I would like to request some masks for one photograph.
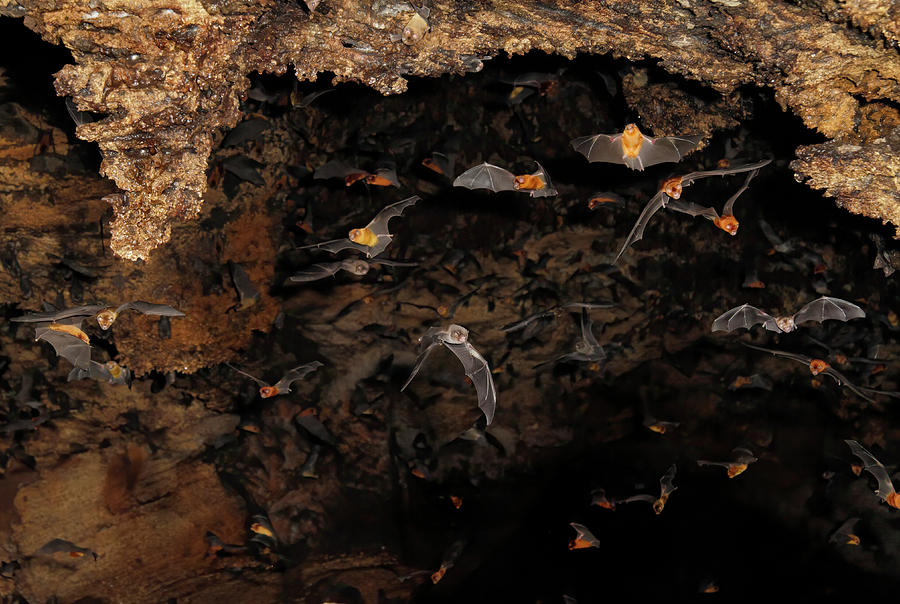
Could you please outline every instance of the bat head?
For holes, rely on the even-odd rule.
[[[513,182],[515,190],[538,190],[543,189],[546,185],[543,179],[536,175],[516,175]]]
[[[420,15],[417,12],[410,20],[404,28],[401,37],[402,42],[407,45],[414,45],[423,39],[429,28],[427,21]]]
[[[826,361],[819,359],[812,359],[809,364],[810,370],[813,375],[817,375],[827,369],[829,365]]]
[[[452,343],[458,344],[465,343],[468,338],[468,330],[463,327],[454,324],[449,327],[448,332],[448,340]]]
[[[436,311],[440,316],[445,318],[449,317],[450,313],[450,308],[446,305],[442,304],[437,307]]]
[[[378,238],[372,230],[366,227],[359,229],[354,229],[350,231],[348,237],[352,242],[371,247],[375,246],[378,242]]]
[[[278,389],[273,386],[264,386],[260,388],[260,396],[263,398],[269,398],[274,396],[279,393]]]
[[[106,309],[97,314],[96,317],[98,324],[103,330],[108,330],[110,326],[114,323],[117,317],[117,313],[110,309]]]
[[[376,174],[369,174],[365,179],[366,183],[371,185],[384,187],[391,186],[393,183],[388,179]]]
[[[443,566],[436,571],[430,577],[433,584],[436,584],[441,581],[445,574],[447,569]]]
[[[733,478],[741,474],[747,469],[748,465],[745,463],[736,463],[730,464],[727,468],[727,474],[729,478]]]
[[[682,181],[681,177],[674,177],[664,181],[661,189],[665,194],[673,199],[679,199],[682,193]]]
[[[108,361],[104,365],[108,372],[109,372],[113,379],[118,379],[122,374],[123,369],[119,364],[113,361]]]
[[[659,515],[663,510],[665,506],[668,495],[661,497],[653,502],[653,509],[655,514]]]
[[[576,537],[576,538],[569,542],[568,549],[571,550],[589,548],[593,547],[593,544],[585,540],[580,537]]]
[[[776,325],[782,332],[786,333],[790,333],[796,329],[796,325],[792,316],[786,317],[776,317],[775,320]]]
[[[366,262],[361,260],[356,260],[352,264],[351,272],[356,275],[362,276],[368,273],[370,269],[370,265]]]
[[[739,221],[732,215],[726,215],[714,220],[715,226],[726,232],[730,235],[734,236],[738,233]]]
[[[860,545],[860,539],[857,535],[853,534],[850,534],[846,535],[846,539],[847,538],[845,543],[848,545],[853,545],[857,546]]]

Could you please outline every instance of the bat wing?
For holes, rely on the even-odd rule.
[[[284,375],[274,386],[279,393],[285,393],[290,392],[290,387],[292,383],[301,379],[313,372],[323,365],[320,361],[314,361],[294,368]]]
[[[812,359],[813,358],[802,355],[788,352],[765,348],[742,342],[743,346],[772,354],[778,357],[787,358],[808,366]]]
[[[887,500],[888,496],[895,492],[894,486],[886,469],[876,458],[856,441],[852,440],[845,440],[845,442],[850,448],[852,453],[861,459],[863,463],[863,469],[870,472],[876,479],[878,483],[878,488],[875,493],[884,501]]]
[[[336,253],[347,248],[367,254],[370,248],[364,245],[353,242],[346,238],[343,238],[301,247],[296,249],[310,249],[314,248],[318,249],[322,249],[331,253]]]
[[[167,316],[184,317],[184,313],[168,305],[156,304],[140,301],[134,301],[120,305],[116,311],[117,314],[124,310],[135,310],[148,315]]]
[[[231,156],[223,161],[222,165],[224,169],[230,172],[242,180],[261,186],[266,185],[265,181],[257,170],[265,165],[250,158],[242,156]]]
[[[301,270],[296,274],[289,277],[288,281],[293,282],[309,282],[325,278],[333,275],[342,268],[343,262],[332,262],[330,263],[324,263],[316,264]]]
[[[729,168],[694,172],[682,177],[681,182],[682,188],[686,187],[693,183],[694,181],[714,176],[724,176],[732,174],[747,172],[756,170],[770,163],[772,159],[768,159],[757,162]]]
[[[49,555],[55,553],[67,553],[85,556],[86,553],[93,553],[89,549],[80,547],[69,541],[56,538],[46,543],[33,554],[36,555]]]
[[[571,522],[570,526],[576,531],[577,535],[576,539],[584,541],[595,547],[599,547],[600,542],[587,527],[579,523]]]
[[[637,158],[642,166],[646,167],[661,163],[674,162],[680,161],[683,156],[697,148],[702,137],[698,136],[673,137],[665,137],[654,139],[643,135],[643,143],[640,148]]]
[[[676,464],[672,464],[664,475],[660,478],[661,492],[661,497],[663,497],[677,489],[674,484],[674,479],[677,471]]]
[[[749,187],[750,182],[754,179],[760,170],[756,169],[749,172],[744,183],[738,191],[727,200],[723,207],[722,215],[733,215],[733,206],[736,201]]]
[[[260,292],[256,289],[245,270],[240,264],[229,261],[229,268],[234,286],[239,296],[241,307],[245,308],[252,305],[261,298]]]
[[[51,322],[72,317],[83,317],[92,316],[105,309],[107,305],[89,305],[76,307],[55,311],[36,313],[30,313],[19,317],[15,317],[9,320],[15,322],[33,323],[34,322]]]
[[[831,376],[838,384],[847,388],[868,402],[875,403],[876,401],[865,393],[846,378],[843,374],[831,367],[827,367],[822,372]]]
[[[91,346],[76,336],[46,328],[38,328],[36,331],[36,340],[43,340],[51,344],[57,354],[71,362],[77,368],[86,371],[90,371],[90,366]]]
[[[559,306],[559,308],[566,309],[586,309],[590,310],[597,309],[610,308],[616,305],[612,303],[595,303],[575,302],[567,303]]]
[[[381,210],[367,226],[375,235],[379,237],[379,246],[381,243],[381,238],[385,236],[390,236],[388,225],[391,218],[401,216],[405,209],[417,203],[421,198],[418,196],[412,196],[390,205]],[[387,244],[377,252],[373,251],[379,247],[377,245],[368,250],[374,256],[380,253]]]
[[[538,170],[532,175],[541,179],[541,181],[545,183],[543,187],[539,189],[530,190],[530,196],[536,198],[554,196],[558,194],[557,190],[553,186],[549,176],[539,162],[535,162],[538,168]]]
[[[757,324],[775,320],[772,316],[748,304],[738,306],[727,311],[715,319],[713,324],[712,331],[725,331],[729,332],[739,329],[751,329]]]
[[[861,308],[854,304],[844,300],[831,297],[824,296],[809,303],[800,309],[793,317],[794,322],[798,324],[802,322],[809,321],[822,322],[826,320],[834,320],[847,321],[852,319],[865,317],[865,313]]]
[[[379,264],[386,266],[401,267],[410,267],[417,266],[420,264],[417,262],[405,262],[386,259],[375,258],[371,260],[372,263]]]
[[[639,494],[619,500],[615,503],[629,503],[638,501],[642,501],[647,502],[652,504],[656,502],[657,498],[654,496],[647,494]]]
[[[499,328],[502,331],[508,333],[520,330],[526,327],[531,323],[539,319],[549,315],[552,311],[549,310],[543,311],[530,315],[519,321],[505,325]]]
[[[431,338],[430,343],[428,343],[420,353],[408,378],[401,388],[401,392],[406,388],[416,375],[425,361],[431,353],[440,343],[437,339]],[[423,343],[426,343],[425,336],[423,336]]]
[[[720,217],[714,208],[699,205],[692,202],[670,199],[666,205],[666,209],[672,210],[678,212],[687,214],[691,216],[702,216],[708,219],[713,220]]]
[[[360,169],[352,167],[348,164],[339,160],[332,160],[321,166],[315,170],[313,175],[314,179],[343,178],[350,174],[365,172]]]
[[[444,341],[444,343],[457,357],[463,365],[466,376],[470,378],[476,389],[479,408],[484,412],[487,426],[491,424],[496,406],[497,395],[490,368],[487,362],[470,343],[456,344]]]
[[[467,170],[458,176],[453,182],[453,187],[463,187],[471,189],[487,189],[495,192],[504,191],[511,191],[515,190],[514,181],[515,177],[512,173],[498,166],[486,162]]]
[[[586,308],[582,308],[581,324],[582,326],[582,338],[591,350],[598,350],[602,351],[602,348],[596,339],[592,331],[593,322],[588,313]]]
[[[270,385],[266,382],[227,363],[225,364],[242,375],[251,379],[255,382],[262,387],[266,387]]]
[[[640,215],[613,263],[614,264],[619,260],[629,246],[642,239],[645,227],[656,212],[665,207],[670,198],[663,192],[659,192],[648,202]]]
[[[620,164],[625,164],[624,153],[621,142],[622,134],[611,135],[601,134],[596,135],[581,137],[572,140],[571,144],[574,150],[582,154],[587,158],[589,162],[602,162]]]

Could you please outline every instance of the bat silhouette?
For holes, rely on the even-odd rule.
[[[613,135],[601,134],[576,138],[570,142],[574,150],[582,154],[591,162],[601,162],[623,164],[634,170],[640,170],[656,164],[670,162],[679,162],[684,155],[696,149],[702,136],[674,136],[655,139],[642,134],[636,125],[632,123],[627,125],[622,133]]]
[[[628,503],[636,501],[645,501],[651,503],[654,511],[657,515],[662,512],[670,495],[678,488],[674,486],[674,479],[676,472],[676,466],[674,463],[660,479],[660,486],[661,490],[658,498],[648,494],[642,494],[629,497],[619,501],[616,503]]]
[[[592,333],[592,321],[585,307],[581,308],[581,338],[576,344],[574,352],[564,354],[551,361],[540,363],[534,366],[536,368],[552,363],[556,363],[572,361],[599,363],[606,359],[605,352]]]
[[[263,398],[269,398],[281,394],[285,394],[291,392],[290,388],[293,382],[298,381],[324,365],[320,362],[314,361],[296,367],[287,372],[284,376],[273,385],[270,385],[266,382],[229,364],[227,365],[239,373],[253,380],[260,385],[260,396]]]
[[[317,443],[313,443],[310,451],[303,465],[300,469],[300,476],[307,478],[318,478],[315,468],[321,452],[321,446]]]
[[[434,348],[442,344],[448,348],[459,360],[462,364],[466,375],[475,386],[479,407],[485,415],[487,425],[491,424],[494,414],[496,405],[497,395],[490,368],[486,360],[471,344],[468,339],[469,333],[467,329],[454,323],[447,328],[442,330],[436,327],[429,328],[420,339],[420,352],[410,375],[402,387],[401,392],[405,389],[416,375],[427,358]]]
[[[823,373],[832,377],[838,384],[847,388],[862,398],[870,402],[877,402],[865,393],[868,393],[900,398],[900,393],[882,391],[874,389],[856,386],[824,360],[793,353],[771,349],[761,347],[741,342],[744,346],[772,354],[779,357],[790,359],[805,365],[809,368],[812,375],[817,375]]]
[[[422,160],[422,165],[431,170],[450,179],[454,179],[455,154],[451,153],[447,154],[439,152],[433,152],[430,158],[426,158]]]
[[[570,541],[568,546],[569,550],[588,548],[599,548],[601,544],[599,540],[592,533],[585,525],[573,522],[569,524],[577,533],[576,537]]]
[[[644,231],[651,218],[660,210],[666,208],[695,216],[703,215],[711,220],[718,226],[731,234],[736,234],[738,223],[731,213],[736,200],[748,187],[749,182],[760,168],[772,161],[767,159],[756,163],[732,168],[690,173],[681,177],[674,177],[664,182],[661,189],[645,206],[615,259],[614,263],[619,260],[627,248],[643,238]],[[723,217],[719,217],[713,209],[679,201],[683,188],[689,186],[699,179],[715,176],[723,176],[743,172],[752,172],[744,184],[726,203],[723,209]],[[725,216],[731,217],[725,222]]]
[[[486,162],[467,170],[458,176],[453,182],[453,187],[462,187],[470,189],[487,189],[495,192],[504,191],[517,191],[528,192],[531,197],[542,197],[553,196],[557,194],[557,190],[553,187],[549,177],[541,165],[536,161],[537,171],[531,174],[517,175],[498,166]]]
[[[765,329],[779,333],[788,333],[794,331],[798,324],[808,321],[823,322],[827,320],[833,320],[848,321],[853,319],[865,317],[865,312],[855,304],[838,298],[823,296],[805,305],[792,316],[782,316],[774,317],[748,304],[733,308],[725,312],[714,320],[712,331],[725,331],[729,332],[739,329],[752,329],[755,325],[762,323]]]
[[[96,561],[99,554],[87,548],[80,547],[69,541],[57,538],[50,541],[45,544],[34,553],[33,556],[46,555],[51,555],[55,553],[65,553],[74,558],[80,558],[90,554]]]
[[[603,303],[595,303],[573,302],[551,307],[528,316],[518,321],[503,326],[499,328],[502,331],[509,333],[526,328],[536,321],[546,318],[557,318],[563,314],[563,311],[571,309],[587,309],[591,310],[611,307],[615,304]]]
[[[385,259],[374,259],[368,262],[357,258],[353,258],[335,262],[314,264],[310,267],[303,269],[288,279],[289,282],[307,282],[319,280],[334,275],[341,270],[346,271],[358,276],[367,275],[373,263],[388,266],[410,267],[419,265],[414,262],[402,262]]]
[[[402,215],[405,209],[421,199],[417,196],[413,196],[388,206],[381,210],[369,224],[362,228],[352,229],[347,239],[339,239],[302,247],[298,249],[320,248],[333,253],[349,248],[366,254],[367,258],[372,258],[382,253],[392,241],[393,236],[389,231],[388,225],[391,218]]]
[[[339,160],[334,160],[323,165],[314,172],[314,179],[343,178],[347,187],[357,182],[362,181],[375,186],[400,186],[397,178],[396,169],[392,162],[385,161],[380,163],[373,174],[360,168],[354,167]]]
[[[728,478],[733,478],[741,474],[747,469],[748,465],[758,461],[758,460],[749,449],[742,447],[738,447],[732,450],[734,454],[732,461],[722,462],[703,460],[697,460],[698,466],[720,466],[726,468]]]
[[[892,507],[900,509],[900,496],[895,490],[889,474],[883,464],[876,459],[871,453],[864,448],[856,440],[845,440],[845,442],[850,448],[852,453],[863,461],[863,470],[870,472],[875,478],[878,484],[875,494],[883,501]]]
[[[841,545],[860,545],[860,538],[853,531],[859,519],[858,517],[854,517],[847,520],[833,533],[829,539],[829,542],[835,543]]]

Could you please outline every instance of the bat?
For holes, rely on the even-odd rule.
[[[260,118],[253,118],[245,120],[236,126],[226,135],[221,144],[222,147],[236,146],[248,141],[258,139],[261,133],[271,128],[271,124],[268,120]]]
[[[772,161],[767,159],[756,163],[732,168],[690,173],[684,176],[671,178],[664,182],[661,189],[645,206],[615,259],[614,263],[619,260],[627,248],[643,238],[644,231],[651,218],[660,210],[671,206],[673,210],[694,215],[702,215],[714,221],[719,216],[713,209],[683,202],[677,202],[681,196],[683,188],[689,186],[699,179],[715,176],[722,176],[745,172],[754,172]],[[731,211],[736,198],[747,189],[748,180],[741,189],[726,202],[726,207]],[[736,234],[737,224],[735,219],[733,226]]]
[[[674,479],[676,472],[676,466],[674,463],[660,479],[660,494],[659,498],[646,494],[637,495],[620,500],[616,503],[628,503],[636,501],[645,501],[651,503],[654,511],[658,515],[662,512],[669,497],[678,487],[674,486]]]
[[[676,428],[681,424],[679,422],[659,420],[649,414],[645,414],[645,418],[643,424],[646,427],[651,431],[660,434],[664,434]]]
[[[270,385],[266,382],[228,364],[227,365],[239,373],[253,380],[260,385],[260,396],[263,398],[269,398],[281,394],[285,394],[291,392],[290,388],[293,383],[303,378],[307,375],[315,371],[324,364],[318,361],[313,361],[293,368],[289,371],[279,380],[274,385]]]
[[[259,300],[261,296],[260,292],[256,289],[245,270],[240,264],[233,262],[229,260],[228,264],[229,270],[233,285],[239,297],[239,302],[229,310],[237,309],[242,310],[248,308],[256,304]]]
[[[475,387],[479,407],[485,415],[487,426],[491,423],[495,412],[497,395],[490,368],[486,360],[469,342],[469,333],[467,329],[454,323],[444,330],[435,327],[429,328],[420,339],[420,352],[410,375],[402,387],[401,392],[405,389],[416,375],[427,358],[434,348],[441,344],[447,347],[462,363],[466,376],[471,380]]]
[[[408,46],[414,45],[423,39],[427,32],[430,31],[430,25],[427,20],[430,14],[430,8],[423,6],[418,8],[414,7],[415,13],[407,23],[404,28],[401,35],[401,39],[404,44]]]
[[[810,357],[803,355],[760,347],[746,343],[742,343],[744,346],[769,353],[779,357],[790,359],[800,363],[806,365],[814,376],[823,373],[832,377],[838,384],[847,388],[862,398],[870,402],[877,402],[865,393],[878,394],[894,397],[900,397],[900,393],[881,391],[869,388],[857,387],[847,379],[844,375],[833,368],[830,364],[823,360]]]
[[[466,294],[458,298],[451,305],[441,304],[436,308],[429,305],[421,305],[416,303],[400,301],[400,304],[406,304],[421,309],[430,309],[443,318],[449,319],[453,317],[460,306],[467,303],[481,288],[481,285]]]
[[[247,552],[247,548],[244,546],[229,544],[224,543],[219,537],[208,530],[204,537],[205,541],[209,544],[209,548],[208,552],[211,554],[217,554],[218,552],[222,552],[226,554],[241,554]]]
[[[852,532],[859,519],[858,517],[854,517],[847,520],[833,533],[829,539],[829,542],[841,545],[852,545],[856,546],[860,545],[860,537]]]
[[[585,307],[581,307],[581,325],[582,331],[581,338],[576,344],[574,352],[564,354],[551,361],[547,361],[534,366],[536,368],[547,364],[573,361],[599,363],[606,359],[605,352],[592,333],[592,321]]]
[[[588,548],[599,548],[601,544],[599,540],[592,533],[587,527],[581,524],[572,522],[570,525],[577,533],[576,537],[570,541],[568,546],[569,550]]]
[[[318,478],[315,469],[316,464],[319,458],[321,451],[321,446],[314,442],[310,451],[300,470],[300,476],[307,478]]]
[[[303,107],[301,108],[309,107],[315,100],[324,95],[335,91],[335,89],[328,89],[310,93],[301,97],[294,92],[292,92],[291,97],[292,105],[296,107]]]
[[[141,301],[135,301],[122,304],[114,310],[110,309],[106,309],[101,311],[96,315],[96,319],[101,329],[106,330],[114,323],[120,313],[125,310],[134,310],[149,315],[172,317],[184,317],[184,313],[168,305],[157,304]]]
[[[369,224],[362,228],[352,229],[346,239],[339,239],[302,247],[297,249],[321,248],[332,253],[348,248],[365,253],[368,258],[372,258],[382,253],[390,244],[393,238],[388,228],[390,219],[394,217],[401,216],[406,208],[413,205],[422,198],[416,196],[412,196],[388,206],[381,210]]]
[[[655,139],[642,134],[635,124],[629,123],[622,133],[613,135],[601,134],[576,138],[570,142],[574,150],[584,155],[590,163],[601,162],[623,164],[632,169],[641,171],[646,167],[661,163],[672,162],[679,162],[683,156],[697,148],[702,136],[664,137]]]
[[[461,554],[466,544],[466,540],[458,540],[452,544],[444,554],[441,564],[438,570],[431,574],[430,578],[433,584],[436,584],[443,578],[447,571],[453,567]]]
[[[883,238],[875,234],[870,234],[870,237],[876,246],[876,253],[873,265],[873,269],[881,269],[886,277],[891,276],[900,266],[900,251],[887,249]]]
[[[382,160],[379,164],[374,173],[367,174],[365,181],[367,184],[385,187],[390,186],[401,187],[397,177],[395,162],[388,160]]]
[[[46,555],[51,555],[55,553],[66,553],[73,558],[80,558],[90,554],[96,562],[99,554],[87,548],[80,547],[69,541],[57,538],[50,541],[45,544],[34,553],[33,556]]]
[[[616,502],[606,497],[605,489],[595,489],[592,493],[592,498],[591,505],[595,505],[604,509],[615,510],[616,506]]]
[[[42,340],[51,344],[57,354],[70,362],[78,369],[89,370],[90,364],[91,349],[89,337],[81,329],[84,316],[72,316],[49,323],[37,323],[35,331],[35,341]]]
[[[335,438],[316,415],[314,409],[310,408],[303,411],[295,418],[296,423],[312,436],[325,443],[335,446],[338,444]]]
[[[845,442],[850,448],[852,453],[863,461],[863,470],[870,472],[875,478],[878,484],[875,494],[883,501],[892,507],[900,509],[900,496],[895,490],[889,474],[883,464],[876,459],[872,454],[860,445],[857,441],[851,440],[845,440]]]
[[[719,462],[704,460],[697,460],[698,466],[720,466],[726,468],[728,478],[733,478],[741,474],[747,469],[748,465],[758,461],[758,460],[749,449],[742,447],[738,447],[731,451],[735,454],[732,461],[724,462]]]
[[[748,172],[744,184],[725,202],[721,217],[714,208],[702,206],[690,202],[686,202],[675,199],[670,199],[666,206],[668,209],[695,216],[702,216],[712,221],[716,227],[733,236],[737,234],[739,226],[739,222],[733,214],[733,206],[736,201],[749,187],[749,183],[758,173],[758,169]],[[678,195],[683,186],[683,182],[678,184]]]
[[[557,190],[553,187],[549,177],[541,165],[536,161],[537,171],[531,174],[516,175],[498,166],[486,162],[467,170],[458,176],[453,182],[453,187],[462,187],[470,189],[487,189],[495,192],[504,191],[518,191],[529,192],[531,197],[542,197],[553,196],[557,194]]]
[[[601,191],[593,194],[588,201],[588,206],[589,210],[595,210],[601,206],[609,204],[612,205],[624,205],[625,201],[620,195],[611,192]]]
[[[752,329],[755,325],[762,323],[765,329],[779,333],[788,333],[794,331],[799,323],[808,321],[823,322],[827,320],[838,320],[846,322],[853,319],[865,317],[865,312],[855,304],[838,298],[823,296],[805,305],[792,316],[782,316],[774,317],[748,304],[733,308],[725,312],[714,320],[712,331],[725,331],[729,332],[739,329]]]
[[[29,430],[36,430],[37,427],[48,421],[50,417],[49,413],[43,412],[38,415],[33,417],[28,417],[8,422],[0,426],[0,433],[7,434],[14,434],[15,432]]]
[[[433,152],[430,158],[426,158],[421,161],[422,165],[431,170],[450,179],[454,179],[455,154],[451,153],[446,154],[439,152]]]
[[[229,157],[222,162],[223,169],[232,173],[240,179],[263,187],[266,183],[257,170],[265,165],[250,158],[238,155]]]
[[[19,317],[12,318],[11,321],[30,323],[60,322],[61,319],[80,317],[85,318],[96,316],[97,322],[103,330],[107,330],[117,318],[118,314],[124,310],[136,310],[145,314],[167,316],[185,316],[184,314],[170,306],[139,301],[135,301],[122,304],[115,311],[105,304],[96,304],[74,307],[66,309],[35,313],[29,313]]]
[[[130,386],[132,382],[132,375],[130,370],[113,361],[109,361],[105,363],[101,363],[91,360],[87,371],[75,366],[69,373],[67,379],[68,382],[90,378],[99,381],[106,381],[111,384],[116,385],[126,385]]]
[[[418,266],[418,263],[412,262],[402,262],[385,259],[375,259],[369,262],[359,259],[346,259],[336,262],[315,264],[305,269],[290,277],[288,281],[293,283],[314,281],[335,275],[338,271],[343,270],[358,276],[363,276],[367,274],[371,268],[371,264],[379,264],[387,266],[394,266],[405,267]]]
[[[509,333],[524,329],[536,321],[545,318],[559,318],[564,310],[573,309],[590,309],[588,310],[607,308],[614,306],[614,304],[606,303],[595,303],[573,302],[554,306],[545,310],[530,315],[519,321],[505,325],[499,328],[502,331]]]
[[[315,170],[313,175],[314,179],[323,179],[340,178],[344,179],[346,187],[354,183],[365,179],[369,174],[368,172],[359,168],[350,166],[349,164],[339,160],[332,160],[321,166]]]

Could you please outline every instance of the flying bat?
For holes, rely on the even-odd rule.
[[[644,231],[651,218],[660,210],[669,207],[673,210],[693,215],[702,215],[714,221],[718,214],[712,209],[677,201],[681,196],[683,188],[689,186],[699,179],[715,176],[723,176],[737,173],[750,172],[755,175],[755,171],[771,162],[767,159],[756,163],[732,168],[690,173],[684,176],[671,178],[664,182],[661,189],[645,206],[615,259],[614,263],[619,260],[627,248],[642,239]],[[737,193],[727,201],[723,213],[731,212],[737,197],[747,189],[748,179]],[[720,222],[717,226],[730,233],[732,228],[735,234],[737,227],[737,221],[732,218],[728,223],[728,228],[723,228],[727,224]]]
[[[731,451],[735,454],[732,461],[724,462],[720,462],[704,460],[697,460],[698,466],[720,466],[726,469],[728,478],[733,478],[741,474],[747,469],[748,465],[758,461],[758,460],[749,449],[742,447],[738,447]]]
[[[106,330],[114,323],[120,313],[125,310],[134,310],[147,315],[151,315],[173,317],[184,317],[184,313],[170,306],[161,304],[157,304],[141,301],[134,301],[122,304],[114,310],[110,308],[101,311],[97,314],[96,319],[101,329]]]
[[[28,313],[22,316],[9,319],[13,322],[34,323],[49,323],[73,317],[91,317],[108,307],[104,304],[95,304],[91,305],[81,306],[58,310],[36,313]]]
[[[416,375],[427,358],[434,348],[441,344],[447,347],[459,360],[462,364],[466,375],[473,383],[477,392],[478,405],[485,415],[487,426],[491,423],[495,411],[497,395],[490,368],[486,360],[469,342],[469,333],[467,329],[454,323],[444,330],[435,327],[429,328],[420,339],[420,352],[410,375],[402,387],[401,392],[405,389]]]
[[[636,501],[645,501],[651,503],[654,511],[657,515],[662,512],[669,497],[677,488],[674,484],[674,479],[676,472],[676,466],[674,463],[660,479],[660,495],[658,498],[648,494],[644,494],[632,496],[619,501],[616,503],[628,503]]]
[[[421,198],[417,196],[413,196],[388,206],[381,210],[369,224],[362,228],[352,229],[347,239],[339,239],[302,247],[297,249],[321,248],[332,253],[348,248],[365,253],[368,258],[376,257],[385,250],[394,238],[388,227],[390,219],[397,216],[401,216],[406,208],[413,205]]]
[[[431,170],[450,179],[454,179],[455,154],[449,153],[433,152],[430,158],[426,158],[421,161],[422,165]]]
[[[444,576],[448,570],[454,566],[466,545],[466,540],[462,539],[455,542],[450,546],[444,554],[441,564],[438,570],[431,574],[430,578],[433,584],[437,584]]]
[[[315,264],[296,273],[287,280],[293,283],[314,281],[335,275],[338,271],[343,270],[358,276],[367,275],[373,263],[388,266],[409,267],[419,265],[414,262],[402,262],[385,259],[374,259],[369,262],[356,258],[333,262]]]
[[[551,307],[528,316],[518,321],[503,326],[499,328],[502,331],[509,333],[523,329],[525,329],[535,321],[546,318],[557,318],[562,315],[563,311],[571,309],[587,309],[591,310],[596,309],[609,308],[615,305],[607,303],[595,303],[573,302]]]
[[[537,171],[531,174],[515,175],[509,171],[492,164],[486,162],[467,170],[458,176],[453,182],[453,187],[464,187],[470,189],[487,189],[495,192],[504,191],[515,191],[528,192],[531,197],[542,197],[553,196],[557,194],[557,190],[553,187],[549,177],[541,165],[536,161]]]
[[[729,332],[739,329],[752,329],[755,325],[762,323],[765,329],[779,333],[788,333],[794,331],[798,324],[808,321],[823,322],[827,320],[838,320],[846,322],[853,319],[865,317],[865,312],[855,304],[838,298],[823,296],[805,305],[792,316],[782,316],[774,317],[748,304],[733,308],[725,312],[714,320],[712,331],[725,331]]]
[[[83,370],[89,370],[90,364],[91,349],[89,337],[81,329],[84,316],[72,316],[49,323],[37,323],[35,331],[35,341],[42,340],[51,344],[57,354],[70,362],[77,368]]]
[[[855,526],[859,520],[859,517],[854,517],[847,520],[833,533],[829,539],[829,542],[835,543],[841,545],[860,545],[860,537],[853,532]]]
[[[130,370],[113,361],[109,361],[105,363],[101,363],[91,360],[87,371],[74,366],[66,380],[70,382],[89,378],[99,381],[106,381],[111,384],[116,385],[131,385],[132,377]]]
[[[294,368],[287,372],[279,381],[272,385],[260,379],[234,367],[229,364],[228,366],[243,375],[253,380],[260,385],[260,396],[263,398],[269,398],[281,394],[285,394],[291,392],[290,388],[293,383],[303,378],[307,375],[315,371],[324,364],[318,361],[313,361]]]
[[[677,136],[663,137],[655,139],[642,134],[636,125],[632,123],[627,125],[622,133],[613,135],[601,134],[576,138],[570,142],[574,150],[582,154],[591,162],[601,162],[623,164],[634,170],[640,170],[656,164],[670,162],[679,162],[683,156],[697,148],[702,136]]]
[[[878,486],[875,493],[880,499],[892,507],[900,509],[900,496],[895,490],[889,474],[883,464],[876,459],[872,454],[860,445],[857,441],[851,440],[845,440],[845,442],[850,448],[852,453],[863,461],[863,470],[870,472],[878,482]]]
[[[599,363],[606,359],[606,354],[602,347],[598,342],[592,332],[592,321],[585,307],[581,308],[581,327],[582,331],[581,338],[576,344],[574,352],[564,354],[551,361],[547,361],[534,366],[536,368],[551,363],[556,363],[572,361]]]
[[[90,549],[81,547],[69,541],[57,538],[50,541],[45,544],[34,553],[33,556],[46,555],[51,555],[55,553],[65,553],[74,558],[80,558],[90,554],[96,561],[98,558],[98,554]]]
[[[660,434],[664,434],[676,428],[680,425],[681,422],[660,420],[654,417],[645,408],[643,425],[651,431]]]
[[[604,509],[615,510],[616,506],[616,501],[612,500],[607,497],[604,489],[599,489],[599,488],[592,491],[592,498],[591,505],[595,505]]]
[[[573,522],[569,524],[577,533],[576,537],[570,541],[568,546],[569,550],[588,548],[599,548],[601,544],[598,538],[594,536],[590,530],[585,525]]]

